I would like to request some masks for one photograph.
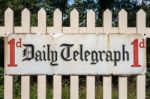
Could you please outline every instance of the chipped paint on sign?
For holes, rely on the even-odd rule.
[[[78,75],[112,75],[110,74],[119,75],[142,74],[146,72],[146,42],[143,36],[139,34],[101,34],[97,35],[93,34],[66,34],[56,37],[49,35],[41,34],[43,35],[29,34],[10,34],[5,40],[5,67],[5,74],[25,75],[36,74],[52,74],[71,75],[69,74]]]

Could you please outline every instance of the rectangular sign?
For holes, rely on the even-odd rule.
[[[146,72],[146,42],[142,34],[101,34],[97,35],[93,34],[65,34],[55,38],[54,36],[43,34],[39,35],[33,34],[12,34],[5,38],[5,74],[18,75],[42,74],[46,74],[53,75],[51,74],[72,75],[111,75],[111,74],[118,75],[125,75],[138,74],[142,74]]]

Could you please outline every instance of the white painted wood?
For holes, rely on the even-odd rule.
[[[137,80],[136,84],[137,82],[136,86],[137,84],[136,88],[137,86],[136,92],[137,90],[136,96],[137,94],[137,99],[145,99],[146,97],[145,98],[146,90],[146,75],[144,74],[142,75],[137,75]],[[146,29],[146,14],[145,13],[142,9],[138,11],[137,16],[137,24],[136,29],[137,27],[137,33],[142,34],[144,34],[144,32]],[[148,31],[147,34],[149,33]],[[143,58],[145,58],[144,56]],[[146,64],[145,65],[146,67]]]
[[[22,15],[21,20],[21,26],[17,27],[17,26],[13,29],[15,29],[15,33],[30,33],[30,12],[26,7],[22,12],[22,13],[21,17]]]
[[[62,77],[58,75],[54,75],[53,78],[53,99],[63,99],[61,98],[62,86]]]
[[[86,94],[86,99],[95,99],[95,76],[87,76],[87,79],[86,84],[87,82],[86,87],[87,88],[86,91],[87,91]]]
[[[112,77],[110,76],[103,76],[103,99],[111,99],[112,95]],[[103,23],[104,33],[108,33],[107,34],[111,33],[112,23],[112,15],[111,11],[107,9],[103,14]]]
[[[22,16],[20,17],[22,17],[21,22],[22,23],[21,27],[15,27],[14,32],[15,33],[30,33],[30,14],[29,10],[25,8],[22,12]],[[21,76],[21,99],[30,99],[30,76]]]
[[[87,33],[87,28],[85,27],[79,27],[79,33],[83,33],[81,34],[86,33]],[[98,30],[98,32],[99,32],[99,31]]]
[[[6,9],[4,18],[5,24],[4,22],[5,25],[3,29],[5,30],[2,30],[3,33],[4,31],[4,35],[9,35],[7,34],[13,33],[13,28],[14,24],[13,17],[13,11],[9,8],[7,8],[7,11]],[[4,99],[13,99],[13,76],[5,75],[4,76]],[[6,59],[7,59],[7,55],[5,52],[5,59]],[[6,65],[5,63],[5,67],[6,69]],[[6,46],[6,41],[5,44]],[[7,61],[7,60],[4,60],[6,61]],[[1,29],[0,31],[1,32]]]
[[[42,7],[38,12],[38,27],[31,27],[31,33],[38,33],[38,34],[42,33],[46,33],[46,12]],[[38,75],[38,82],[37,86],[38,86],[37,92],[37,96],[39,96],[36,98],[41,99],[46,99],[46,75]]]
[[[119,27],[115,28],[117,27],[112,27],[111,29],[111,33],[114,34],[115,34],[119,33],[118,28]]]
[[[145,36],[146,38],[150,38],[150,28],[148,26],[146,29]]]
[[[125,33],[130,34],[136,34],[136,28],[134,27],[128,27],[127,30],[127,32]]]
[[[13,76],[4,75],[4,99],[13,99]]]
[[[54,12],[54,18],[53,16],[54,20],[55,33],[60,32],[58,33],[62,32],[62,12],[58,9],[57,8]]]
[[[13,99],[13,76],[5,75],[4,73],[4,99]],[[4,59],[6,63],[7,62],[9,61],[8,54],[8,53],[4,53],[5,59]],[[7,66],[5,62],[5,67],[6,68],[7,68],[6,65]],[[6,46],[6,44],[8,43],[4,42]],[[7,51],[6,48],[5,51]]]
[[[127,21],[128,23],[127,17],[127,13],[123,8],[119,13],[119,33],[126,33],[127,31]],[[119,76],[119,99],[127,99],[127,77]]]
[[[121,26],[119,25],[119,32],[126,33],[136,33],[136,28],[135,27],[129,28],[131,27],[126,28],[126,22],[127,24],[126,17],[126,12],[125,10],[121,10],[119,13],[119,20],[123,20],[124,21],[119,21],[119,24],[125,24]],[[25,33],[29,32],[28,29],[24,29],[27,28],[29,28],[29,25],[27,25],[31,23],[27,22],[31,20],[29,20],[30,12],[25,8],[22,12],[23,18],[21,18],[26,20],[25,22],[24,20],[21,27],[15,26],[14,28],[17,34],[18,33]],[[145,26],[145,24],[141,26],[142,23],[145,23],[145,12],[142,10],[140,10],[137,14],[137,20],[140,19],[142,20],[136,23],[140,25],[136,25],[139,26],[140,26],[140,28],[146,27]],[[113,27],[114,28],[109,29],[105,29],[103,32],[103,27],[95,27],[98,28],[90,31],[92,31],[95,33],[104,33],[106,30],[106,32],[111,30],[111,33],[118,33],[118,29]],[[7,31],[11,29],[10,28],[6,29],[5,28],[6,25],[5,26],[1,26],[0,29],[1,31],[0,36],[6,36],[4,35],[11,32]],[[31,33],[35,33],[39,32],[44,33],[46,30],[45,29],[41,30],[41,29],[37,27],[33,27],[32,25],[31,30],[32,30]],[[39,11],[39,12],[38,16],[40,17],[41,16],[45,16],[45,18],[39,18],[42,19],[38,21],[45,20],[46,20],[46,13],[43,8]],[[104,20],[110,19],[108,18],[112,16],[110,10],[107,9],[104,13],[106,17],[103,18],[105,18]],[[62,28],[64,33],[66,32],[67,33],[72,33],[71,29],[70,28],[70,27],[64,27]],[[57,30],[53,27],[47,27],[48,29],[47,28],[48,33],[54,32]],[[84,27],[80,27],[79,30],[80,33],[87,33],[88,29],[87,31]],[[144,29],[142,29],[143,33],[148,33],[150,31],[148,27]],[[12,20],[11,19],[13,14],[7,16],[5,16],[9,18],[5,18],[5,20]],[[13,12],[9,7],[6,11],[6,13]],[[78,13],[76,9],[74,9],[72,13],[76,12],[77,13]],[[53,13],[57,12],[56,13],[60,11],[58,9]],[[75,22],[75,18],[73,14],[72,17],[74,20]],[[111,26],[111,25],[112,24],[108,25],[108,28],[112,27]],[[39,24],[39,27],[44,26],[41,24]],[[141,32],[141,29],[138,29],[137,31]],[[79,21],[77,17],[76,17],[77,19],[76,23],[77,22]],[[8,21],[10,22],[6,24],[8,24],[12,22],[10,21]],[[57,17],[57,13],[56,16],[54,17]],[[60,27],[59,32],[61,29]],[[76,31],[78,31],[77,28]],[[73,25],[75,26],[74,23]],[[126,32],[124,31],[127,30]],[[91,12],[90,10],[89,12]],[[91,20],[93,20],[92,18]],[[105,22],[104,23],[105,25]]]
[[[127,13],[123,8],[119,13],[119,33],[126,33],[127,31],[127,21],[128,23],[127,17]]]
[[[137,85],[136,88],[137,86],[136,92],[137,90],[136,96],[137,94],[137,99],[145,99],[146,90],[145,86],[146,88],[146,78],[145,74],[141,75],[138,75],[137,78]]]
[[[70,99],[79,99],[79,76],[70,76]],[[70,29],[72,33],[78,33],[79,31],[79,14],[77,10],[75,9],[73,9],[70,14],[70,26],[71,28]]]
[[[95,76],[85,76],[87,77],[86,84],[86,88],[87,86],[86,91],[86,99],[95,99]],[[90,10],[87,14],[87,31],[85,32],[90,33],[95,32],[92,30],[95,30],[95,12],[92,10]]]
[[[5,32],[5,27],[4,26],[0,26],[0,30],[1,34],[0,32],[0,37],[4,37],[7,36]]]
[[[70,98],[73,99],[79,99],[79,77],[77,76],[70,76],[71,79],[70,84],[71,84],[70,89]],[[78,33],[79,29],[79,14],[77,10],[75,9],[74,8],[70,14],[70,22],[71,32],[76,33]]]
[[[39,31],[37,32],[42,33],[46,33],[46,10],[45,12],[44,8],[41,8],[38,13],[38,29]]]
[[[77,10],[75,9],[73,9],[70,14],[70,22],[71,32],[74,33],[78,33],[79,21],[79,14]]]
[[[79,99],[79,76],[70,76],[70,99]]]
[[[46,76],[44,75],[38,75],[38,96],[37,94],[38,98],[39,99],[46,99]]]
[[[99,33],[104,34],[104,32],[103,27],[95,27],[95,30],[92,30],[91,34],[94,34],[97,33],[95,34]],[[128,27],[126,33],[124,34],[136,34],[136,27]],[[73,30],[69,27],[62,27],[62,30],[60,30],[64,32],[62,33],[74,33],[70,30]],[[79,27],[78,29],[78,33],[85,33],[83,34],[88,33],[90,32],[87,32],[87,28],[85,27]],[[5,32],[5,30],[6,32],[5,27],[1,26],[0,29],[1,33],[0,34],[1,37],[5,37],[6,36]],[[47,27],[47,33],[55,33],[57,30],[53,27]],[[119,32],[119,31],[118,27],[112,27],[111,29],[111,33],[114,34],[120,33]],[[38,32],[38,27],[34,26],[31,26],[31,33],[38,33],[37,30]],[[150,35],[149,32],[150,34],[150,28],[148,27],[143,31],[145,32],[141,32],[147,34],[145,35]],[[24,32],[20,32],[23,31],[25,30],[18,31],[20,30],[17,28],[21,28],[17,26],[13,27],[16,29],[14,30],[18,32],[15,33],[26,33]]]
[[[47,31],[46,26],[47,28],[46,23],[46,12],[42,7],[38,12],[38,27],[31,27],[31,33],[46,33],[46,29]]]
[[[119,99],[127,99],[127,77],[123,76],[120,76],[119,79]],[[130,93],[129,92],[129,94],[130,94]]]
[[[21,76],[21,99],[30,99],[30,76]]]
[[[144,34],[146,29],[146,14],[145,13],[142,9],[138,11],[136,16],[137,18],[137,23],[136,21],[137,25],[136,23],[137,29],[137,33]]]
[[[95,28],[95,12],[93,10],[89,10],[87,14],[87,31],[85,32],[90,33],[94,32]]]
[[[96,33],[100,34],[98,33],[104,34],[104,30],[103,27],[95,27],[95,30],[92,30],[91,34],[96,34],[94,33],[98,34]],[[123,34],[136,34],[136,28],[134,27],[128,27],[126,31],[127,32]],[[87,32],[87,27],[79,27],[78,31],[80,32],[78,33],[82,33],[85,34],[90,32]],[[70,27],[62,27],[63,34],[64,33],[74,33],[72,32]],[[119,31],[118,27],[113,27],[112,26],[111,31],[110,33],[115,34],[119,33]],[[54,27],[48,27],[48,33],[54,33],[56,30],[55,31]],[[148,32],[149,34],[150,30],[149,28],[146,28],[145,33],[147,33],[149,36]]]
[[[26,7],[22,12],[22,26],[24,30],[25,31],[27,32],[25,33],[29,33],[30,31],[30,12]]]
[[[111,33],[112,23],[112,14],[110,10],[108,8],[103,14],[103,21],[104,33]]]
[[[58,75],[53,75],[53,99],[61,99],[62,95],[61,97],[62,89],[62,76]],[[58,33],[60,31],[61,33],[62,21],[62,14],[57,8],[54,13],[54,18],[55,16],[54,21],[54,32],[52,33],[56,33],[57,31],[55,30],[58,30]]]
[[[4,28],[5,26],[4,30],[5,29],[4,31],[6,34],[7,35],[13,32],[14,20],[14,16],[13,18],[14,14],[11,8],[7,8],[7,11],[6,9],[4,19],[5,23],[3,24],[5,24]]]
[[[54,20],[53,24],[54,23],[53,27],[47,27],[47,33],[53,34],[54,32],[54,34],[57,33],[62,33],[63,32],[62,23],[62,12],[58,9],[57,8],[54,12],[53,22]]]
[[[110,76],[103,76],[103,99],[112,99],[112,77]]]

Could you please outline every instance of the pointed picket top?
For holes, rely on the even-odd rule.
[[[58,9],[57,8],[54,12],[54,18],[53,16],[54,23],[54,27],[57,28],[57,31],[61,32],[62,28],[62,12]]]
[[[75,7],[71,12],[71,14],[76,13],[78,13],[78,11]]]
[[[41,8],[38,12],[38,16],[41,16],[46,15],[46,12],[44,8]]]
[[[8,33],[13,33],[14,31],[13,30],[14,20],[13,16],[14,16],[13,10],[11,8],[7,8],[5,12],[5,26]]]
[[[92,9],[88,11],[87,14],[87,31],[92,32],[92,31],[95,27],[95,13]]]
[[[13,13],[13,10],[11,8],[7,8],[5,11],[5,13]]]
[[[119,33],[126,33],[127,31],[127,20],[128,22],[127,17],[127,13],[123,8],[119,13]]]
[[[12,17],[13,17],[13,10],[11,8],[7,8],[5,11],[5,17],[9,17],[7,18]]]
[[[88,11],[87,14],[87,18],[91,19],[90,18],[90,17],[94,18],[93,17],[95,18],[95,13],[92,9]]]
[[[107,8],[103,14],[103,21],[104,33],[110,33],[112,26],[112,14],[110,10],[108,9]]]
[[[125,15],[127,14],[127,13],[125,9],[121,9],[119,13],[119,15],[123,15],[121,14]]]
[[[138,19],[142,18],[142,19],[146,18],[146,14],[144,10],[142,9],[140,9],[137,13],[137,19],[140,18]]]
[[[78,13],[77,9],[74,8],[71,12],[70,15],[70,26],[73,32],[78,32],[79,22],[79,11]]]
[[[142,9],[141,9],[136,13],[139,14],[145,14],[145,11]]]
[[[39,33],[46,33],[46,10],[45,12],[44,8],[41,8],[38,12],[38,27],[42,28],[39,30]]]
[[[22,13],[24,12],[28,12],[30,11],[26,8],[25,7],[22,11]]]
[[[142,33],[143,35],[146,28],[146,14],[144,10],[140,9],[137,13],[136,17],[137,15],[137,23],[136,21],[137,25],[136,23],[137,29],[137,33]]]
[[[28,18],[30,17],[30,12],[26,7],[22,12],[22,17],[24,21],[26,18]],[[24,19],[24,18],[25,18],[25,19]]]
[[[26,8],[24,8],[22,12],[22,14],[30,14],[30,11]]]
[[[91,14],[94,15],[95,13],[91,8],[87,13],[87,14]]]
[[[106,15],[111,15],[113,13],[108,9],[106,9],[103,14]]]
[[[57,8],[54,12],[55,13],[63,13],[60,11],[61,10]]]
[[[54,22],[53,22],[56,32],[60,32],[58,33],[62,32],[62,12],[58,9],[57,8],[54,12],[54,16],[53,17]]]
[[[37,12],[41,12],[45,13],[45,9],[43,8],[42,8]]]

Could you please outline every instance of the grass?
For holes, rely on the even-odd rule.
[[[0,99],[5,99],[3,97],[4,91],[4,87],[3,82],[4,84],[4,78],[3,74],[4,72],[3,68],[0,67]]]

